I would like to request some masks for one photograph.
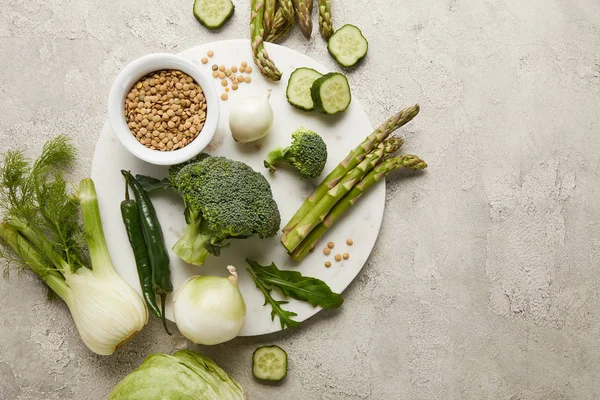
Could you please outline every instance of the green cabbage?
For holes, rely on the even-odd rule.
[[[140,367],[135,370],[121,381],[108,396],[108,400],[226,400],[236,400],[245,399],[242,387],[236,382],[221,368],[209,358],[188,350],[177,351],[174,355],[160,354],[154,354],[147,357]]]

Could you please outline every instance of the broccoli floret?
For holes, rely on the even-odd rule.
[[[285,148],[277,148],[268,153],[266,160],[264,162],[265,167],[272,172],[276,171],[275,164],[279,162],[284,162],[293,166],[303,178],[314,178],[319,176],[323,170],[327,160],[327,148],[326,144],[318,134],[310,130],[301,127],[292,134],[293,141],[291,145]]]
[[[176,175],[172,176],[172,183],[185,202],[185,214],[188,225],[183,235],[175,245],[172,250],[186,262],[196,265],[202,265],[209,253],[219,256],[221,248],[227,245],[225,241],[231,238],[245,238],[256,236],[263,238],[274,236],[278,231],[280,224],[280,215],[277,205],[272,196],[271,188],[265,177],[244,163],[221,157],[208,157],[201,161],[184,166]]]

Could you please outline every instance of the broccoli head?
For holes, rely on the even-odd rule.
[[[305,128],[301,128],[292,133],[292,144],[285,148],[277,148],[268,153],[266,160],[264,162],[265,167],[272,172],[276,171],[275,164],[279,162],[287,163],[293,166],[303,178],[314,178],[319,176],[323,170],[327,160],[327,147],[321,136],[314,132]]]
[[[227,245],[224,241],[231,238],[245,238],[256,236],[263,238],[274,236],[278,231],[280,224],[280,215],[277,205],[272,196],[271,188],[267,180],[260,174],[244,163],[221,157],[209,157],[182,167],[176,174],[170,176],[171,184],[183,198],[186,208],[185,214],[188,225],[183,235],[173,248],[174,252],[186,262],[196,265],[202,265],[209,253],[219,256],[221,248]]]

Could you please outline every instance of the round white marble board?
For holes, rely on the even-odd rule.
[[[290,144],[290,133],[302,125],[322,135],[328,146],[329,157],[322,178],[328,173],[373,130],[372,126],[355,93],[350,107],[341,115],[327,116],[299,111],[287,104],[285,91],[290,73],[297,67],[310,67],[323,73],[329,72],[320,63],[292,49],[267,43],[266,49],[283,74],[281,81],[275,84],[263,78],[252,62],[249,40],[230,40],[204,44],[184,51],[179,54],[196,63],[210,74],[212,64],[238,65],[245,60],[253,67],[251,84],[241,84],[238,91],[229,91],[229,101],[220,101],[221,113],[218,131],[206,151],[214,155],[220,155],[245,162],[265,176],[270,183],[282,217],[282,226],[286,223],[320,180],[302,180],[291,170],[282,166],[273,175],[264,168],[263,160],[269,149]],[[209,256],[205,265],[200,267],[187,264],[170,252],[172,280],[176,291],[188,277],[197,274],[227,276],[226,265],[234,265],[240,274],[239,285],[247,306],[247,318],[240,336],[252,336],[281,331],[280,319],[271,320],[271,306],[263,306],[264,299],[247,272],[245,258],[253,259],[264,265],[274,262],[281,269],[291,269],[323,280],[336,292],[341,293],[359,273],[374,246],[382,220],[385,203],[385,182],[380,182],[365,195],[327,234],[318,245],[301,263],[293,262],[279,241],[281,235],[265,240],[254,238],[231,241],[231,246],[224,249],[220,257]],[[119,274],[139,292],[140,288],[134,260],[121,219],[119,205],[124,197],[124,181],[120,173],[121,169],[131,170],[135,174],[143,174],[161,178],[166,175],[166,167],[150,165],[134,157],[121,146],[106,123],[101,132],[93,159],[92,174],[97,189],[106,238],[113,262]],[[264,139],[252,144],[242,145],[235,143],[231,136],[228,124],[231,99],[261,94],[267,88],[272,89],[271,102],[275,117],[271,133]],[[169,248],[177,241],[185,226],[182,203],[173,192],[152,193],[152,198],[162,226],[166,243]],[[320,311],[305,302],[290,299],[285,308],[297,313],[296,321],[303,321]],[[335,247],[328,258],[321,250],[329,240],[335,242]],[[214,50],[214,55],[205,66],[199,61],[209,50]],[[335,263],[334,254],[350,253],[350,259]],[[224,92],[219,79],[213,79],[219,94]],[[170,297],[167,304],[167,319],[172,320]],[[345,245],[348,238],[355,240],[352,247]],[[323,265],[328,259],[333,263],[329,269]],[[274,298],[282,299],[277,291],[273,289]]]

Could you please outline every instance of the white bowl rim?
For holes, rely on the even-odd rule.
[[[190,61],[178,55],[167,53],[153,53],[141,57],[131,62],[122,69],[115,79],[111,87],[108,100],[108,117],[112,132],[122,145],[134,156],[149,163],[157,165],[172,165],[187,161],[205,149],[214,136],[218,126],[219,114],[219,100],[215,88],[208,76],[196,65]],[[125,110],[125,98],[131,87],[142,77],[154,71],[164,70],[165,69],[180,70],[193,78],[202,88],[207,104],[205,125],[199,135],[189,145],[174,151],[166,151],[152,150],[137,141],[127,125],[124,114]]]

